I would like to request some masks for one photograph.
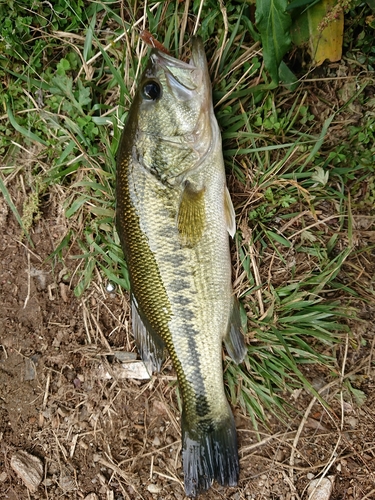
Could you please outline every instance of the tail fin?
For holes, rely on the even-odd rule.
[[[200,493],[210,488],[214,479],[222,485],[229,486],[236,486],[238,481],[239,469],[237,438],[233,415],[228,407],[229,412],[223,420],[219,422],[208,422],[207,420],[195,422],[194,428],[188,423],[183,414],[182,421],[182,452],[184,475],[185,492],[188,497],[195,497]]]

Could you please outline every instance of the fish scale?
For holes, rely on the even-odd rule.
[[[161,369],[165,347],[170,354],[181,389],[183,408],[181,424],[182,432],[182,451],[185,491],[188,496],[194,496],[209,488],[215,479],[224,485],[237,485],[239,468],[236,433],[233,416],[224,392],[222,360],[222,341],[235,362],[241,362],[246,351],[242,335],[239,330],[238,312],[232,290],[228,231],[234,233],[234,212],[227,190],[219,129],[213,113],[210,82],[202,42],[198,37],[192,44],[192,62],[188,64],[153,50],[130,109],[118,152],[116,221],[129,272],[132,297],[132,326],[138,348],[150,372]]]

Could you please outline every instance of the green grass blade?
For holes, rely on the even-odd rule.
[[[2,194],[7,204],[11,210],[13,214],[21,228],[29,244],[33,247],[34,247],[33,243],[30,237],[25,228],[21,217],[16,207],[13,202],[9,192],[2,178],[0,176],[0,191]]]
[[[12,126],[20,133],[26,138],[32,141],[34,141],[46,146],[48,145],[47,142],[34,133],[18,124],[12,112],[9,102],[6,102],[6,109],[9,120]]]

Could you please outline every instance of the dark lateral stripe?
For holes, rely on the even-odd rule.
[[[199,417],[205,417],[208,413],[209,415],[210,409],[209,404],[206,396],[202,394],[203,395],[197,395],[196,400],[196,412]]]

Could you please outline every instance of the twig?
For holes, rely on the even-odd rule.
[[[164,478],[174,481],[178,483],[182,486],[183,486],[183,484],[178,478],[164,474],[155,470],[154,469],[154,474],[156,474]]]
[[[102,331],[98,322],[92,313],[90,311],[90,315],[93,321],[94,322],[98,332],[100,333],[100,336],[104,345],[109,352],[113,352],[113,350],[105,337]]]
[[[283,434],[281,433],[277,433],[277,434],[270,436],[269,436],[265,438],[261,441],[245,447],[240,448],[240,450],[238,450],[242,453],[255,449],[267,443],[272,440],[277,438]],[[242,457],[242,459],[240,460],[242,460],[246,457]]]
[[[299,426],[295,437],[292,445],[292,449],[290,457],[289,462],[290,467],[289,476],[294,485],[294,465],[295,453],[297,449],[297,445],[301,434],[304,427],[306,423],[313,406],[318,398],[315,395],[311,401],[306,410]],[[329,388],[336,383],[336,381],[332,381],[319,390],[318,393],[321,394]],[[296,497],[292,494],[292,499]]]
[[[214,78],[216,79],[217,77],[221,61],[225,46],[227,39],[229,28],[228,18],[227,13],[224,2],[223,0],[219,0],[220,9],[222,14],[224,26],[224,36],[223,41],[220,48],[217,63],[217,65]]]
[[[46,378],[46,382],[44,394],[42,405],[43,410],[45,410],[47,405],[47,401],[48,397],[50,384],[51,376],[50,372],[48,372]]]
[[[329,459],[322,472],[320,477],[312,491],[309,496],[307,500],[311,500],[322,481],[332,466],[337,460],[336,452],[341,441],[342,437],[342,433],[344,426],[344,416],[345,414],[343,396],[342,385],[345,375],[345,368],[347,357],[349,341],[348,334],[346,338],[344,355],[341,370],[340,384],[341,388],[340,392],[341,412],[340,434],[339,435],[337,441]]]
[[[158,453],[162,452],[164,449],[171,448],[175,445],[180,443],[180,440],[179,440],[169,444],[168,444],[162,447],[147,453],[142,454],[137,456],[138,460],[139,459]],[[126,459],[119,462],[119,466],[120,466],[126,463],[134,461],[134,457],[133,457]]]
[[[239,79],[233,87],[215,104],[215,108],[219,106],[223,102],[234,92],[241,83],[252,70],[253,69],[253,65],[250,65],[250,66]]]
[[[126,474],[117,466],[112,462],[110,462],[102,458],[101,458],[97,461],[106,467],[111,469],[125,481],[128,485],[132,487],[142,500],[144,500],[144,498],[135,487],[134,482],[132,482]],[[129,500],[131,499],[128,496]]]
[[[285,239],[290,240],[303,232],[316,226],[321,224],[325,224],[327,221],[338,218],[347,217],[344,215],[332,215],[334,216],[330,216],[322,220],[316,222],[294,233],[290,236]]]
[[[30,298],[31,282],[31,272],[30,257],[30,253],[27,253],[28,264],[27,277],[28,275],[27,284],[27,295],[24,304],[23,309],[25,309]]]
[[[283,469],[290,469],[291,466],[282,462],[276,461],[272,458],[263,455],[253,454],[251,456],[259,460],[263,460],[271,463],[273,467],[277,466]],[[294,470],[301,472],[305,474],[309,472],[314,471],[321,468],[326,466],[326,461],[305,467],[293,465]],[[353,452],[345,455],[340,455],[340,460],[344,460],[355,457],[359,456],[359,452]],[[375,446],[363,450],[363,452],[369,452],[375,450]],[[264,473],[264,470],[258,474],[260,475]],[[249,457],[247,456],[239,461]]]
[[[260,288],[261,284],[260,274],[259,271],[255,257],[254,252],[254,247],[253,243],[249,242],[249,247],[250,257],[253,269],[256,284],[258,288],[259,289],[255,292],[258,298],[259,307],[260,311],[260,316],[263,316],[264,312],[264,306],[262,298],[262,293]]]
[[[184,37],[186,29],[189,13],[190,0],[185,0],[185,7],[183,17],[182,19],[180,32],[179,47],[180,51],[181,51],[183,44]]]
[[[375,341],[375,335],[372,341],[370,352],[368,359],[368,364],[366,369],[367,373],[367,374],[369,377],[372,370],[373,355],[374,351]]]
[[[280,229],[280,233],[284,233],[286,229],[293,225],[294,223],[302,217],[306,215],[311,215],[309,216],[313,217],[313,215],[310,210],[305,210],[294,217],[284,224]]]
[[[125,36],[127,35],[127,31],[125,30],[122,34],[117,37],[107,45],[100,51],[91,58],[88,60],[86,64],[89,65],[102,55],[102,52],[107,52],[111,47]],[[131,28],[134,28],[140,24],[145,20],[145,15],[144,15],[133,24]],[[160,4],[162,2],[159,2],[149,8],[151,12],[157,8]]]
[[[311,401],[307,408],[298,428],[296,435],[293,442],[292,447],[291,453],[289,461],[290,468],[289,473],[289,477],[293,485],[294,483],[294,466],[295,454],[297,447],[298,442],[303,429],[307,421],[308,417],[317,398],[314,396]],[[292,498],[294,498],[294,494],[292,494]]]
[[[84,323],[88,341],[88,344],[92,344],[92,340],[90,334],[88,322],[88,311],[84,301],[82,301],[82,310]]]
[[[375,489],[372,490],[363,497],[362,496],[362,500],[365,500],[371,498],[371,496],[375,493]]]
[[[204,2],[204,0],[201,0],[197,16],[196,22],[194,28],[193,35],[195,36],[197,32],[199,23],[200,21],[201,14]]]
[[[154,459],[154,455],[152,455],[151,458],[150,472],[150,476],[149,477],[150,481],[152,480],[153,472]]]

